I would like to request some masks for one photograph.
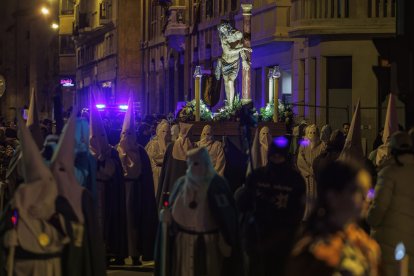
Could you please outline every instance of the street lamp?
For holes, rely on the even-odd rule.
[[[58,24],[54,22],[54,23],[51,24],[51,28],[55,30],[56,30],[60,27],[59,26]]]
[[[50,11],[47,7],[43,6],[40,10],[42,14],[46,16],[50,14]]]

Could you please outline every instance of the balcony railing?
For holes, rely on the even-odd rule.
[[[379,33],[383,32],[388,33],[393,33],[395,28],[396,4],[396,0],[292,0],[292,10],[291,14],[292,22],[292,29],[290,34],[294,36],[298,36],[310,34],[335,33],[339,30],[344,33]]]

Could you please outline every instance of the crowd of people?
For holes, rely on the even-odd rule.
[[[322,127],[302,121],[293,130],[292,135],[273,136],[268,126],[258,126],[250,148],[250,155],[245,170],[231,172],[244,175],[237,181],[227,176],[238,156],[232,156],[226,141],[214,136],[214,126],[206,124],[198,137],[193,135],[193,125],[189,123],[173,123],[165,118],[156,118],[148,124],[137,125],[131,98],[119,132],[110,129],[92,100],[88,114],[72,111],[61,134],[57,135],[38,120],[35,96],[33,92],[26,122],[17,114],[17,124],[0,130],[0,142],[2,174],[0,237],[0,275],[104,275],[107,265],[124,265],[128,257],[136,267],[155,259],[155,275],[165,276],[234,275],[264,276],[293,275],[398,275],[398,264],[394,255],[395,246],[403,241],[408,257],[414,255],[414,216],[410,213],[414,205],[414,191],[411,186],[414,175],[414,131],[399,131],[391,95],[381,142],[372,153],[364,153],[361,141],[360,112],[358,104],[351,123],[344,123],[341,130],[333,130],[328,124]],[[414,274],[414,260],[409,258],[410,275]]]

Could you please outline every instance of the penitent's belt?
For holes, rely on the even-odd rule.
[[[16,247],[15,256],[16,259],[23,260],[45,260],[57,258],[61,257],[61,252],[51,253],[46,253],[42,254],[30,252],[25,250],[21,247]]]

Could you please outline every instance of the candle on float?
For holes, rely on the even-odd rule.
[[[406,250],[404,245],[402,242],[398,244],[397,245],[395,249],[395,258],[398,263],[398,275],[401,276],[408,276],[409,274],[409,257],[406,253]]]

